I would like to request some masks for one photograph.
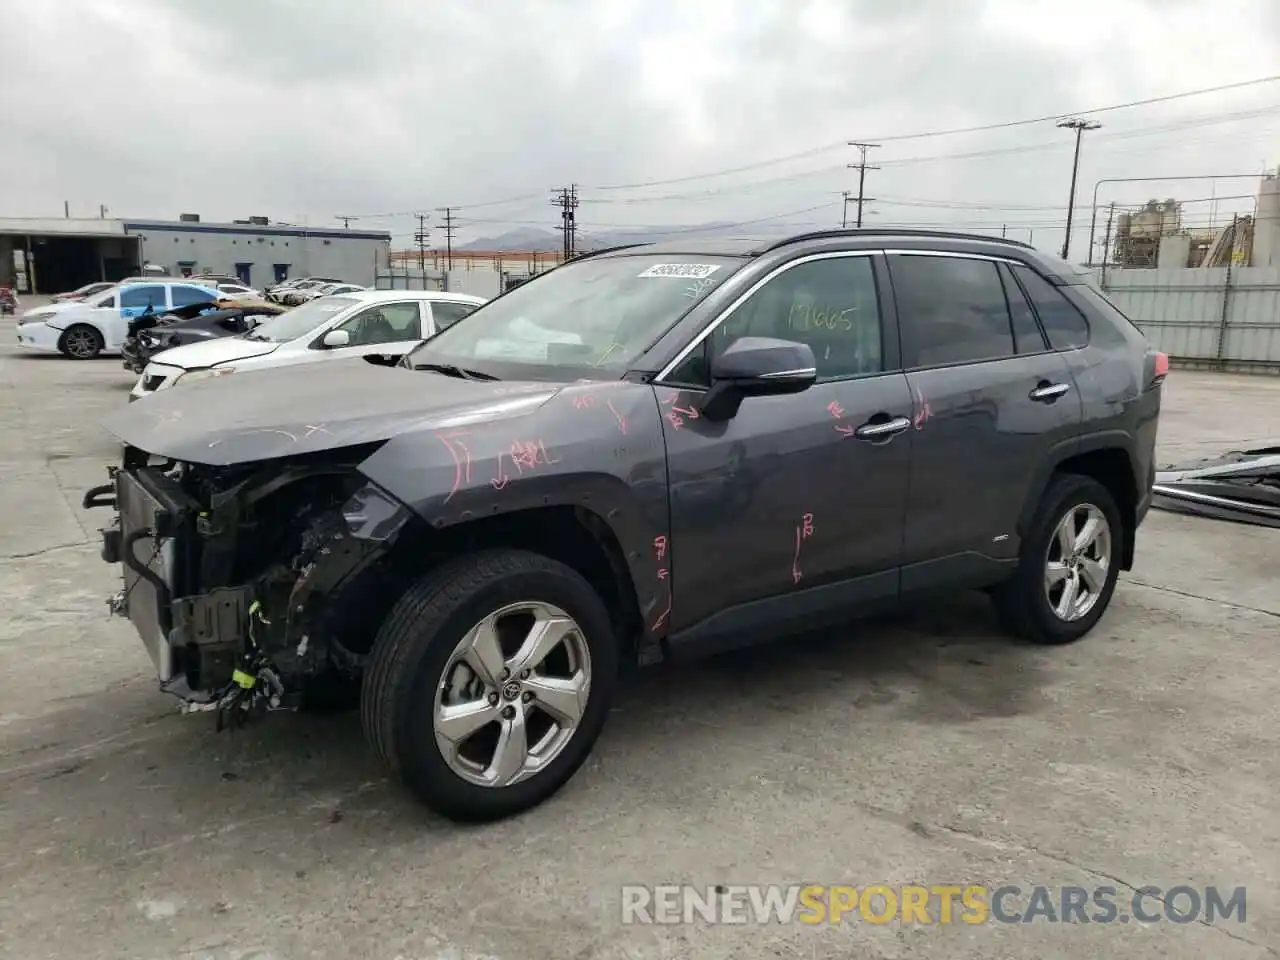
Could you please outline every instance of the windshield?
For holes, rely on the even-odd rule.
[[[248,339],[282,343],[296,339],[307,334],[337,314],[359,303],[357,299],[335,297],[314,300],[287,312],[271,318],[245,335]]]
[[[518,378],[549,380],[573,379],[596,372],[614,374],[624,371],[690,308],[737,270],[745,262],[737,258],[682,255],[663,256],[640,254],[586,259],[564,265],[484,305],[423,344],[410,355],[406,365],[447,364]]]

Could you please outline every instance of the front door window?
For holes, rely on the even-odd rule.
[[[349,346],[364,346],[422,340],[421,313],[417,302],[399,302],[373,305],[359,312],[338,325],[335,329],[346,331],[350,337]]]

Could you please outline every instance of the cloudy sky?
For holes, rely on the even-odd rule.
[[[1062,244],[1073,137],[1049,120],[966,134],[908,136],[1076,112],[1280,74],[1280,2],[1260,0],[636,0],[0,0],[6,50],[0,58],[0,216],[60,216],[67,200],[73,216],[170,217],[192,211],[211,221],[258,214],[282,221],[333,224],[339,213],[407,240],[415,211],[457,205],[461,240],[558,223],[549,190],[576,182],[583,232],[629,226],[686,228],[729,221],[721,233],[751,234],[841,223],[843,191],[856,188],[854,140],[872,141],[866,224],[916,224],[1008,233],[1050,249]],[[1254,173],[1280,164],[1280,81],[1091,115],[1103,128],[1085,135],[1073,255],[1084,257],[1092,188],[1100,178]],[[1194,226],[1251,210],[1256,181],[1228,180],[1102,185],[1101,202],[1178,196]]]

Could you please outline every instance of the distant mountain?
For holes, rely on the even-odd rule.
[[[631,230],[579,231],[578,249],[589,250],[634,243],[645,243],[684,237],[692,239],[734,235],[731,223],[721,222]],[[484,237],[456,247],[457,251],[559,251],[562,246],[561,234],[557,231],[526,227],[513,230],[491,237]]]
[[[483,237],[453,248],[459,251],[554,251],[562,247],[562,239],[558,232],[534,228],[527,227],[515,229],[492,237]]]

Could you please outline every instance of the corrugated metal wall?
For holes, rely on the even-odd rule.
[[[1175,358],[1245,364],[1262,363],[1280,365],[1280,267],[1234,267],[1230,268],[1097,269],[1092,272],[1096,283],[1148,337],[1155,347]]]

